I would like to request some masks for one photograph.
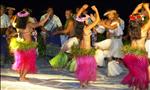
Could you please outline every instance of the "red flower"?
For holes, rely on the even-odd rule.
[[[134,21],[135,19],[136,21],[136,17],[132,15],[129,16],[130,20]]]
[[[137,15],[137,19],[140,19],[141,17],[141,15]]]

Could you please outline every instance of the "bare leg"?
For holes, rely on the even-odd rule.
[[[26,74],[29,72],[26,70],[24,70],[20,78],[20,81],[27,81],[29,79],[26,78]]]
[[[132,89],[132,90],[136,90],[135,85]]]
[[[89,85],[89,81],[86,81],[86,85],[88,86]]]
[[[88,81],[84,81],[86,82],[80,82],[80,87],[83,88],[87,86],[88,85]]]
[[[19,75],[19,78],[23,77],[22,76],[22,71],[20,71],[22,70],[18,71]]]

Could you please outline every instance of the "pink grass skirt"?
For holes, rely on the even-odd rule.
[[[84,83],[90,81],[95,81],[96,79],[96,69],[97,67],[95,58],[92,56],[80,56],[78,57],[77,58],[77,68],[75,74],[76,74],[76,78],[82,83]]]
[[[36,73],[36,69],[37,71],[36,66],[36,49],[32,48],[31,49],[25,50],[18,50],[14,52],[14,56],[15,60],[14,64],[12,65],[12,69],[16,71],[18,71],[27,70],[29,74],[30,73]]]
[[[132,87],[134,86],[140,89],[141,90],[148,90],[149,77],[148,76],[148,58],[147,60],[146,56],[139,56],[132,54],[128,54],[124,57],[123,61],[126,67],[129,71],[129,73],[123,78],[122,83],[122,84],[126,84],[130,86],[128,87]]]

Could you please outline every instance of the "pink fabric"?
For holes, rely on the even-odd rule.
[[[130,87],[135,86],[141,90],[147,90],[148,88],[148,82],[149,84],[148,75],[148,59],[144,56],[137,56],[133,54],[128,54],[124,57],[123,61],[125,65],[129,71],[129,73],[123,78],[122,83],[124,84],[128,84],[129,86]]]
[[[12,69],[17,71],[26,70],[29,72],[27,73],[35,73],[36,71],[36,49],[32,49],[34,48],[27,50],[19,50],[15,51],[14,55],[15,59],[15,61],[13,65],[12,64]]]
[[[149,81],[150,83],[150,66],[149,64],[148,69]]]
[[[77,57],[77,68],[75,74],[76,72],[76,78],[82,83],[84,83],[90,81],[95,81],[96,79],[96,69],[97,67],[95,58],[92,56],[79,56],[81,57]]]

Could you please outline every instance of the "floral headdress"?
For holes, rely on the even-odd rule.
[[[17,15],[19,17],[25,17],[29,16],[29,12],[25,11],[20,11],[22,12],[18,12]]]
[[[145,16],[141,14],[132,14],[134,15],[130,15],[129,18],[129,24],[128,28],[129,30],[129,34],[132,40],[135,39],[140,39],[141,37],[141,28],[145,23]]]

